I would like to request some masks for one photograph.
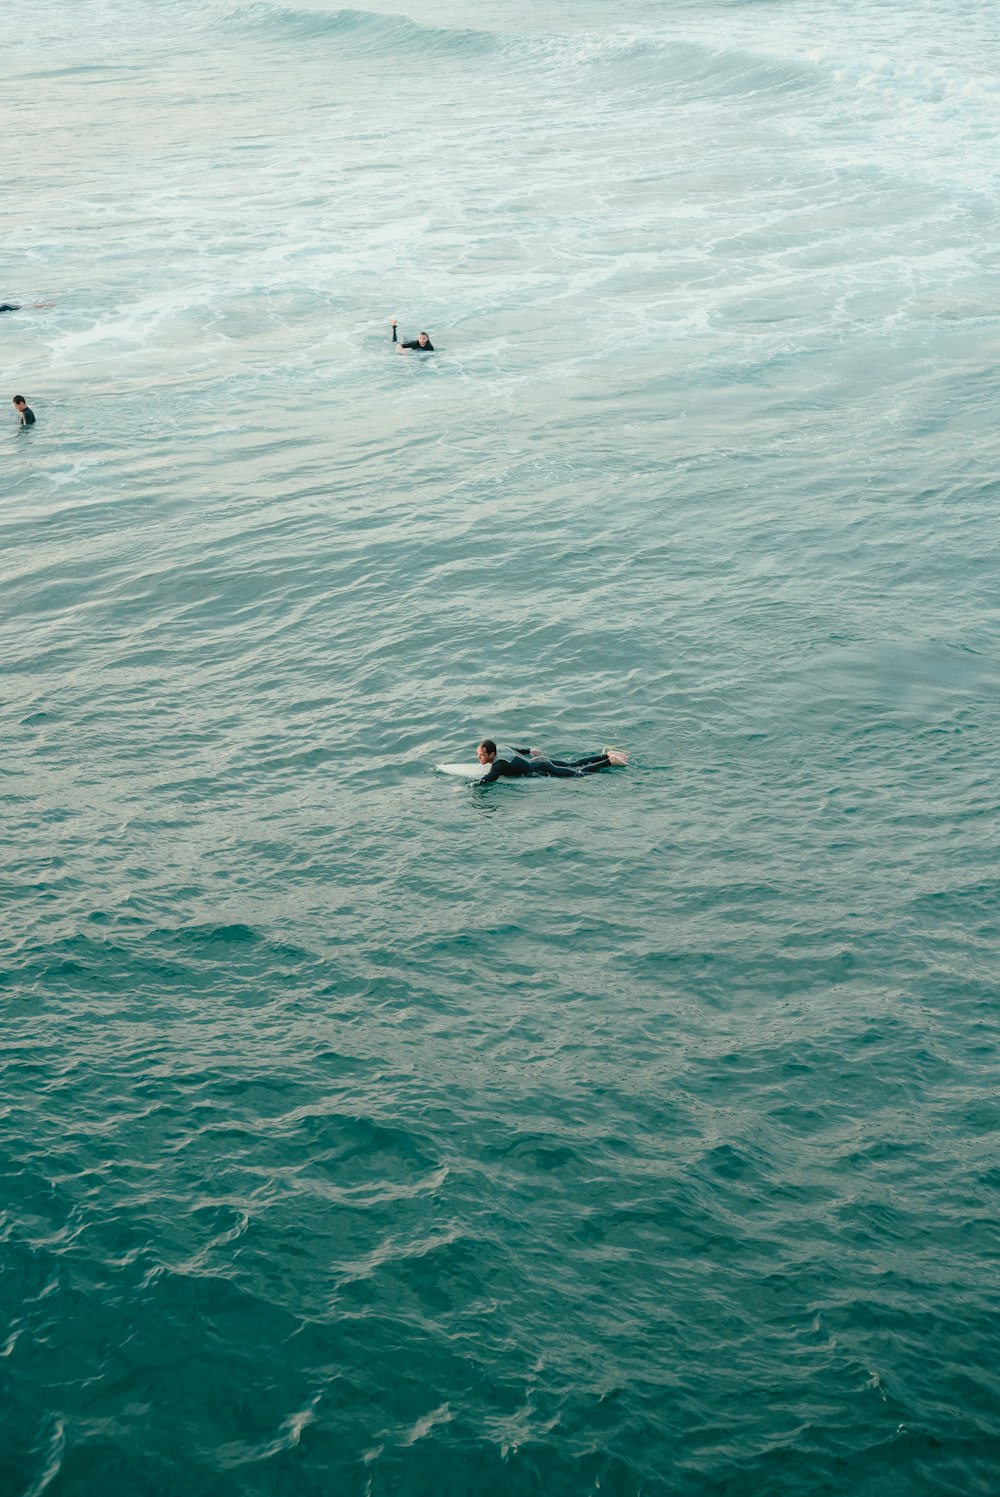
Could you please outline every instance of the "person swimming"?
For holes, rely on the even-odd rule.
[[[623,767],[627,762],[629,755],[613,748],[605,748],[602,753],[588,755],[575,760],[551,760],[536,749],[523,749],[514,747],[505,751],[505,757],[499,757],[496,743],[492,740],[483,740],[477,750],[477,758],[482,766],[488,766],[488,773],[476,783],[483,785],[492,783],[501,778],[544,777],[575,778],[611,767]]]
[[[427,333],[423,330],[419,333],[417,339],[405,342],[397,342],[397,322],[394,318],[389,320],[392,329],[391,342],[397,346],[397,351],[401,353],[410,350],[429,352],[434,351],[434,347]]]
[[[0,303],[0,313],[13,312],[22,309],[22,305],[18,304]],[[49,307],[55,304],[51,302],[31,304],[25,309],[35,309]]]
[[[27,405],[25,398],[21,395],[17,395],[12,398],[12,403],[19,416],[19,422],[20,426],[25,427],[35,424],[36,418],[33,412]]]

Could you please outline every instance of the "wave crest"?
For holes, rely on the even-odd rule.
[[[476,29],[427,26],[402,15],[345,8],[326,11],[270,3],[266,0],[250,0],[231,10],[226,20],[229,25],[299,40],[334,38],[360,55],[398,52],[404,56],[425,57],[452,55],[480,55],[494,51],[499,41],[491,32]]]

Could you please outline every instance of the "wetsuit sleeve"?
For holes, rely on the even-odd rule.
[[[395,344],[397,341],[397,329],[395,324],[392,324],[391,342]]]
[[[487,774],[476,783],[482,785],[492,783],[501,778],[500,762],[494,760]]]

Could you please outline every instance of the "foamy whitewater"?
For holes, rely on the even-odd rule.
[[[0,1491],[6,1497],[938,1497],[1000,1488],[997,1033],[999,36],[995,7],[970,0],[451,3],[273,4],[265,0],[38,0],[7,15],[4,55],[4,251],[0,275],[0,414],[3,809]],[[484,735],[565,756],[620,745],[630,766],[584,779],[474,787],[433,773],[439,761],[468,761]],[[388,343],[392,315],[406,339],[428,329],[435,354],[399,357]],[[21,432],[9,400],[17,392],[38,418]]]

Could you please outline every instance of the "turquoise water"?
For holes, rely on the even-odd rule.
[[[4,842],[0,1491],[21,1497],[396,1497],[991,1493],[1000,1483],[997,1149],[998,313],[998,39],[992,8],[968,3],[660,3],[371,6],[38,0],[5,48],[5,299],[56,305],[0,318],[3,399],[24,392],[39,424],[0,423]],[[489,735],[569,753],[622,744],[630,768],[582,781],[471,788],[433,773]],[[432,360],[392,355],[388,316],[434,338]]]

